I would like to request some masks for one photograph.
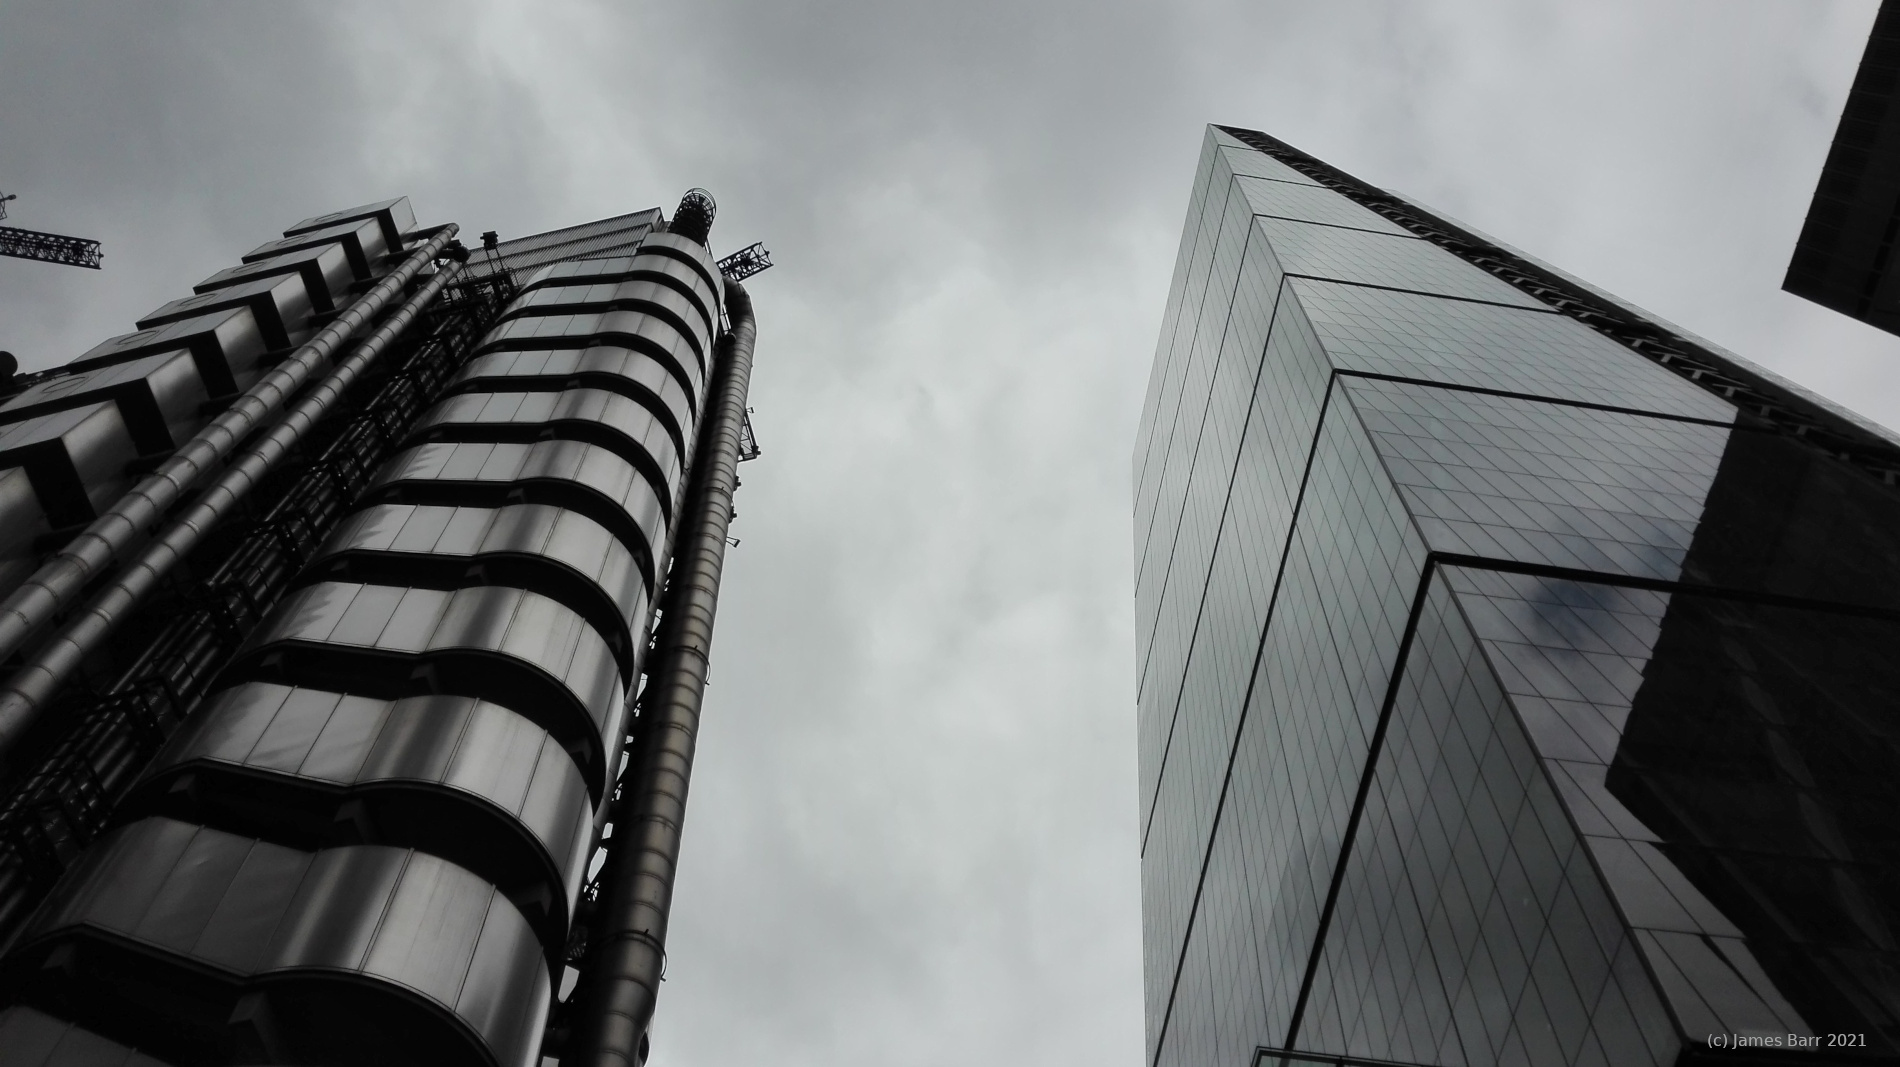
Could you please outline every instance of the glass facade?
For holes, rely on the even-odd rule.
[[[1900,1062],[1900,669],[1891,665],[1900,623],[1900,446],[1792,388],[1258,133],[1208,128],[1134,452],[1139,768],[1148,1063],[1663,1064],[1745,1055],[1753,1062]]]

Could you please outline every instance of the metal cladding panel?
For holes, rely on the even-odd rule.
[[[322,1062],[508,1065],[533,1063],[551,985],[541,949],[527,921],[496,889],[465,869],[425,853],[368,844],[306,852],[161,817],[113,830],[72,872],[23,935],[7,962],[7,992],[110,1036],[130,1033],[148,1036],[156,1053],[183,1052],[192,1062]]]
[[[0,1011],[0,1067],[168,1067],[165,1063],[68,1022],[26,1006],[16,1005]]]
[[[382,501],[495,507],[517,502],[550,504],[580,512],[606,528],[630,550],[648,573],[658,573],[655,565],[668,541],[668,529],[661,504],[649,480],[625,460],[604,448],[581,442],[553,440],[527,444],[501,443],[434,443],[409,448],[387,462],[366,494],[366,502]]]
[[[584,773],[593,797],[602,796],[609,772],[606,753],[618,744],[625,712],[623,683],[610,647],[578,614],[546,597],[519,589],[482,587],[452,591],[324,582],[288,594],[225,672],[225,680],[260,679],[334,689],[385,698],[436,693],[490,698],[529,718],[557,738]]]
[[[405,235],[417,229],[413,208],[406,196],[351,208],[306,219],[283,231],[286,237],[296,236],[344,223],[367,219],[377,222],[390,249],[395,250],[403,245]]]
[[[298,275],[269,275],[238,284],[171,301],[138,320],[134,325],[142,329],[195,317],[212,311],[238,307],[249,307],[255,315],[264,340],[272,348],[286,348],[308,336],[305,324],[314,310],[306,284]]]
[[[372,971],[402,976],[406,984],[441,1002],[451,1003],[456,999],[496,895],[492,887],[447,864],[441,863],[408,872],[398,891],[391,895],[378,935],[364,957],[364,967]]]
[[[291,253],[335,244],[343,250],[357,279],[367,279],[376,275],[378,262],[393,250],[378,221],[366,219],[341,223],[264,243],[241,257],[242,262],[251,263]]]
[[[615,301],[656,305],[679,317],[693,327],[704,351],[709,353],[717,328],[717,304],[709,305],[699,294],[682,292],[680,286],[669,277],[654,279],[637,277],[621,283],[617,288]],[[677,265],[677,261],[666,257],[638,256],[635,265],[656,264]]]
[[[155,353],[184,349],[191,351],[206,386],[216,396],[226,395],[249,387],[260,375],[255,363],[267,347],[254,314],[248,306],[217,311],[115,337],[101,343],[67,365],[75,371],[122,363]]]
[[[524,297],[540,290],[581,285],[610,286],[620,282],[643,279],[670,285],[698,305],[702,316],[709,322],[717,320],[720,303],[719,293],[706,279],[699,269],[670,254],[655,253],[598,260],[580,261],[544,269],[520,287],[519,295]]]
[[[36,545],[38,539],[52,531],[52,525],[47,518],[24,467],[0,468],[0,596],[10,591],[31,575],[38,565],[40,553]]]
[[[639,255],[661,255],[675,258],[687,263],[700,274],[706,283],[715,292],[722,292],[722,278],[714,258],[707,247],[686,237],[668,233],[658,233],[650,236],[641,244]]]
[[[657,578],[601,524],[577,512],[538,503],[487,508],[408,504],[377,504],[347,517],[313,558],[303,580],[337,580],[451,589],[493,583],[526,589],[555,599],[580,615],[612,644],[624,678],[635,676],[634,652],[643,644],[648,605]]]
[[[162,815],[307,849],[365,842],[415,848],[451,861],[501,888],[536,928],[552,960],[565,945],[571,907],[584,877],[593,811],[586,785],[566,752],[545,730],[498,704],[463,696],[431,696],[386,700],[251,681],[222,691],[192,715],[121,805],[120,820]]]
[[[692,396],[704,395],[705,371],[701,355],[692,338],[674,321],[641,312],[613,311],[605,313],[523,317],[504,321],[486,336],[476,350],[478,354],[514,350],[584,349],[600,345],[629,347],[640,350],[667,364]]]
[[[574,280],[613,280],[633,271],[633,255],[622,255],[573,260],[551,264],[536,271],[519,285],[518,292],[523,293],[548,284],[568,284]]]
[[[202,294],[268,277],[293,276],[302,279],[313,308],[321,313],[333,310],[339,305],[339,299],[356,279],[350,259],[341,245],[327,244],[221,270],[194,286],[192,291]]]
[[[109,400],[116,404],[131,436],[141,453],[165,452],[186,442],[207,420],[202,408],[209,396],[191,353],[182,349],[42,380],[0,405],[0,423]]]
[[[529,289],[523,289],[509,305],[509,313],[518,313],[525,307],[561,306],[570,310],[585,309],[603,309],[614,303],[625,274],[563,281],[544,281]]]
[[[635,268],[641,275],[657,275],[657,280],[681,290],[700,306],[701,313],[710,324],[717,324],[721,308],[721,286],[709,281],[700,270],[672,255],[655,252],[636,256]]]
[[[596,284],[542,287],[525,294],[511,302],[502,319],[503,323],[519,318],[600,313],[617,310],[643,312],[665,319],[686,333],[700,365],[704,368],[713,333],[711,320],[701,306],[670,285],[650,280],[636,279],[607,286]]]
[[[54,526],[67,526],[92,520],[101,508],[109,506],[130,482],[125,466],[140,454],[117,407],[108,401],[36,416],[0,428],[0,468],[18,466],[25,469],[41,508]]]
[[[560,391],[572,388],[587,387],[612,390],[640,402],[662,418],[679,451],[684,455],[693,436],[696,398],[685,390],[666,365],[643,352],[608,346],[586,348],[492,353],[472,360],[448,385],[448,392],[475,392]]]
[[[582,441],[605,448],[638,468],[651,482],[669,522],[682,484],[680,456],[659,418],[642,405],[615,392],[584,387],[560,392],[502,392],[464,393],[448,397],[423,416],[411,431],[410,441],[526,441],[558,439]]]
[[[699,300],[683,292],[673,280],[642,272],[613,282],[592,280],[576,284],[544,285],[521,295],[511,302],[505,318],[621,309],[630,310],[651,310],[677,319],[692,331],[695,341],[703,347],[707,344],[711,317]],[[672,260],[645,257],[635,262],[668,264],[696,278],[690,270]]]

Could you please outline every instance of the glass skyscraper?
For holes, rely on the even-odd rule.
[[[1148,1064],[1610,1064],[1900,1062],[1900,444],[1900,438],[1575,279],[1252,130],[1207,130],[1134,453],[1140,800]]]

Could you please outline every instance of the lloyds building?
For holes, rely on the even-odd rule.
[[[1141,851],[1147,1062],[1155,1066],[1276,1064],[1589,1065],[1900,1063],[1900,437],[1578,280],[1253,130],[1208,128],[1134,451]]]
[[[419,225],[406,198],[299,221],[63,366],[0,378],[0,1058],[3,1067],[137,1065],[636,1065],[646,1059],[738,460],[755,454],[744,412],[756,324],[741,278],[770,264],[757,246],[717,261],[709,249],[714,202],[694,189],[669,220],[658,208],[471,249],[450,225]]]

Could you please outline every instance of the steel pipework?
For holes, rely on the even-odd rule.
[[[339,401],[345,392],[460,272],[459,264],[442,269],[291,408],[260,440],[231,459],[223,475],[125,567],[66,627],[46,642],[0,689],[0,765],[68,678],[173,568],[289,451]],[[441,245],[433,241],[416,255],[439,252]],[[438,238],[444,244],[453,234],[452,227]]]
[[[635,742],[615,814],[613,837],[604,871],[571,1031],[561,1061],[564,1067],[636,1067],[643,1060],[638,1049],[653,1015],[665,954],[665,938],[730,520],[756,330],[751,300],[739,283],[725,281],[725,297],[732,325],[718,345],[715,381],[675,549],[675,556]]]
[[[345,344],[395,300],[423,267],[437,258],[458,232],[456,224],[441,227],[394,270],[241,396],[43,565],[0,605],[0,662],[22,651],[38,632],[51,623],[144,532],[160,524],[165,514],[194,484],[228,457],[247,437],[277,413]],[[0,715],[0,753],[17,731],[11,719]]]

